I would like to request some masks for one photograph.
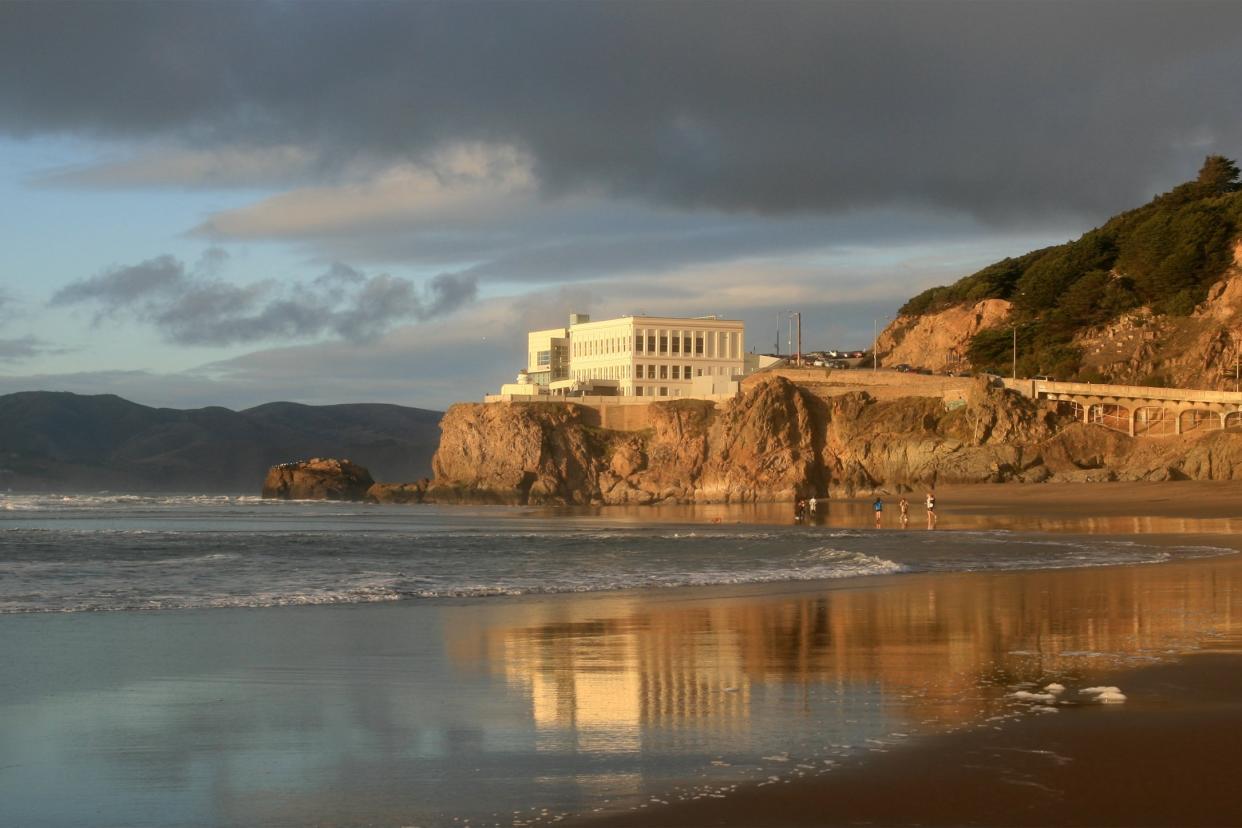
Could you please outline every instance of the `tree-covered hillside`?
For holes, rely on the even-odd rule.
[[[929,289],[909,300],[900,311],[906,315],[924,315],[958,304],[996,298],[1012,301],[1022,361],[1018,371],[1027,375],[1045,373],[1068,379],[1079,373],[1081,356],[1070,342],[1079,329],[1104,323],[1133,308],[1147,306],[1157,313],[1179,316],[1190,315],[1232,261],[1232,244],[1242,231],[1242,194],[1237,163],[1222,156],[1208,156],[1197,178],[1161,195],[1142,207],[1118,215],[1074,241],[1002,260],[951,285]],[[969,346],[968,357],[977,368],[994,369],[1008,365],[1013,334],[1011,326],[978,332]]]

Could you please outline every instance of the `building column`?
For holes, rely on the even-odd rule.
[[[1136,436],[1136,419],[1139,408],[1137,405],[1130,411],[1129,422],[1129,435],[1132,437]]]

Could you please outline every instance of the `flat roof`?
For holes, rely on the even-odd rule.
[[[575,329],[596,326],[605,326],[620,323],[641,322],[645,323],[678,325],[688,327],[718,325],[744,325],[743,320],[733,319],[702,317],[673,317],[651,316],[635,316],[631,315],[602,320],[593,320],[589,322],[575,324],[571,328]]]

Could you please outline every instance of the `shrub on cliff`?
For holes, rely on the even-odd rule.
[[[1075,374],[1081,361],[1067,346],[1079,329],[1102,324],[1142,304],[1162,314],[1189,315],[1206,297],[1208,288],[1218,280],[1232,261],[1232,245],[1242,231],[1242,195],[1237,164],[1222,156],[1209,156],[1195,179],[1157,197],[1145,205],[1115,216],[1076,240],[997,262],[951,285],[931,288],[910,299],[900,310],[903,315],[920,315],[992,297],[1013,302],[1013,322],[1019,325],[1019,351],[1025,355],[1026,367],[1021,373]],[[1012,332],[1008,329],[981,331],[970,345],[970,357],[975,367],[996,369],[1011,362],[1001,358],[1001,350],[1012,349]]]

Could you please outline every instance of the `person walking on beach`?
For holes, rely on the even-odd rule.
[[[900,516],[900,520],[902,528],[907,528],[909,521],[909,502],[903,495],[899,502]]]
[[[881,497],[877,496],[873,504],[873,507],[875,515],[875,524],[876,528],[881,528],[883,508],[884,505]]]
[[[928,491],[926,497],[927,525],[927,529],[934,529],[937,522],[937,517],[935,509],[936,503],[934,492]]]
[[[816,497],[812,496],[808,502],[810,515],[814,516],[817,512],[817,501]]]

